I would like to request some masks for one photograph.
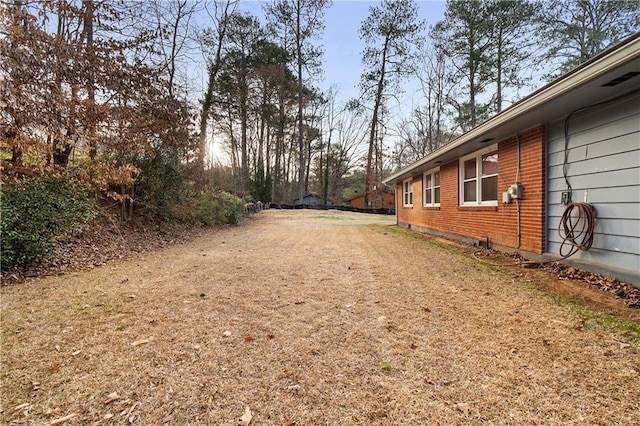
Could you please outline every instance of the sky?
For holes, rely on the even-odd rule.
[[[334,85],[338,90],[338,99],[345,100],[358,96],[358,85],[363,69],[361,61],[362,53],[365,46],[359,35],[359,30],[363,21],[368,17],[370,7],[380,5],[382,1],[354,0],[334,0],[332,5],[325,12],[325,29],[321,39],[316,42],[324,47],[323,65],[324,73],[322,80],[313,82],[316,86],[325,91]],[[427,21],[427,28],[444,18],[444,14],[446,7],[445,1],[431,0],[421,0],[417,1],[419,8],[419,19]],[[416,82],[409,81],[404,84],[407,88],[403,101],[403,109],[411,109],[412,103],[419,103],[418,97],[412,96],[416,89]],[[241,9],[264,19],[262,8],[264,2],[241,0]]]
[[[326,92],[333,87],[337,90],[338,107],[348,100],[359,96],[358,86],[363,69],[361,58],[365,45],[360,37],[359,32],[362,22],[368,17],[371,6],[381,6],[382,1],[356,0],[333,0],[332,4],[325,12],[325,28],[320,38],[313,42],[322,46],[324,50],[323,61],[323,76],[311,84]],[[415,107],[424,103],[418,91],[420,87],[417,78],[403,82],[404,95],[398,98],[394,105],[392,100],[387,104],[391,116],[407,118]],[[419,11],[418,19],[427,21],[426,36],[429,28],[444,18],[446,4],[444,0],[417,0]],[[258,17],[264,24],[265,20],[263,5],[272,0],[240,0],[240,9]],[[222,152],[221,145],[213,141],[211,156],[223,162],[227,155]],[[206,83],[204,69],[201,77],[203,88]]]
[[[356,96],[358,92],[358,85],[363,69],[361,61],[362,53],[365,46],[364,42],[360,39],[359,32],[362,22],[368,17],[370,7],[380,5],[380,1],[375,2],[367,1],[334,1],[333,5],[325,12],[326,24],[325,33],[322,41],[325,51],[324,59],[325,63],[324,68],[325,72],[323,88],[334,84],[338,87],[340,94],[344,93],[347,98]],[[419,1],[419,19],[427,21],[428,27],[443,19],[446,5],[444,1]]]

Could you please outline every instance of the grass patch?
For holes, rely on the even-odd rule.
[[[431,247],[455,256],[460,259],[470,261],[481,269],[487,271],[504,273],[504,268],[488,264],[477,259],[461,250],[461,248],[452,243],[443,242],[432,235],[409,229],[395,225],[390,227],[389,230],[400,236],[422,241]]]
[[[559,306],[569,310],[579,316],[584,320],[584,328],[599,333],[610,333],[618,336],[620,340],[631,344],[640,350],[640,326],[633,322],[605,312],[601,312],[590,308],[581,301],[573,296],[552,294],[550,298]]]
[[[467,257],[462,255],[459,251],[449,245],[437,240],[430,235],[417,231],[405,228],[397,225],[393,225],[385,228],[397,235],[403,237],[423,242],[432,248],[444,251],[445,252],[457,255],[461,257]]]
[[[608,333],[616,335],[620,340],[631,344],[640,350],[640,326],[631,321],[626,320],[617,316],[591,308],[576,296],[559,294],[547,289],[543,285],[530,280],[515,278],[514,282],[522,289],[537,297],[546,298],[556,305],[570,311],[585,320],[584,327],[597,333]],[[486,263],[466,253],[458,246],[440,241],[428,234],[398,226],[392,226],[387,229],[399,236],[422,241],[435,249],[441,250],[460,259],[470,261],[481,270],[505,276],[509,275],[508,268]]]

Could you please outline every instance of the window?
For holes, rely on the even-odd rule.
[[[440,173],[439,168],[437,169],[431,170],[424,173],[423,178],[423,186],[424,190],[423,199],[423,205],[426,207],[436,207],[440,205]]]
[[[413,203],[412,196],[412,179],[408,179],[403,181],[403,206],[407,207],[411,207]]]
[[[493,206],[497,205],[498,179],[498,157],[497,146],[494,145],[486,149],[463,158],[460,160],[461,182],[460,195],[461,205],[488,205]]]

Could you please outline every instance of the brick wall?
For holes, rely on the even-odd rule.
[[[383,200],[380,200],[380,194],[372,191],[369,195],[369,201],[372,205],[371,208],[379,208],[392,209],[395,207],[394,202],[394,192],[383,192]],[[364,207],[364,194],[350,200],[349,201],[350,206],[363,209],[368,207]]]
[[[515,137],[498,142],[498,207],[463,207],[459,205],[459,164],[458,160],[440,166],[441,194],[441,207],[423,207],[422,194],[422,174],[414,177],[413,184],[413,207],[402,207],[402,183],[397,186],[397,214],[399,222],[406,223],[484,241],[488,237],[490,242],[513,248],[518,248],[517,216],[517,205],[515,200],[510,204],[502,204],[502,193],[507,191],[508,187],[516,181],[517,157],[517,145]],[[545,135],[543,126],[520,133],[520,172],[519,181],[524,185],[524,199],[520,200],[520,246],[522,250],[538,253],[544,252],[545,156]]]

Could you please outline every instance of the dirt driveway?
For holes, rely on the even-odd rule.
[[[562,299],[549,297],[527,278],[484,266],[454,247],[391,226],[394,218],[339,212],[293,211],[264,211],[239,227],[213,232],[190,243],[82,273],[46,278],[1,289],[1,424],[67,424],[212,425],[235,424],[248,406],[252,413],[251,425],[377,425],[492,424],[531,425],[640,424],[640,357],[637,343],[630,341],[615,321],[597,322]]]

